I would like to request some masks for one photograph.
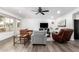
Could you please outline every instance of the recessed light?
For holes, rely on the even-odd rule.
[[[62,13],[58,10],[57,13],[58,14]]]

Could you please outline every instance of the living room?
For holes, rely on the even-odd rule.
[[[75,27],[79,25],[74,25],[75,21],[73,20],[77,20],[79,19],[78,15],[79,17],[79,8],[77,7],[0,7],[0,14],[1,18],[0,27],[1,27],[0,32],[1,39],[0,40],[1,40],[0,44],[1,48],[0,51],[1,51],[5,52],[3,51],[9,52],[13,51],[14,52],[20,52],[18,51],[23,52],[70,52],[68,51],[72,52],[79,51],[79,45],[78,40],[77,37],[78,39],[78,34],[76,32],[78,32],[78,28],[77,27]],[[61,35],[60,35],[61,37],[61,38],[57,36],[55,38],[55,34],[60,34],[61,30],[61,29],[65,29],[63,30],[62,31],[66,33],[68,32],[68,34],[61,34],[63,35],[63,39]],[[68,37],[69,35],[69,38],[67,38]],[[78,44],[74,44],[77,43],[78,43]],[[74,34],[75,33],[75,36]],[[66,38],[65,37],[66,35]]]

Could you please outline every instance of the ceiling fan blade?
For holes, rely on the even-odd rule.
[[[49,10],[43,10],[45,11],[41,11],[44,12],[49,12]]]
[[[41,13],[42,15],[46,15],[42,12]]]

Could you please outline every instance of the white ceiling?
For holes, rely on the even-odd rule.
[[[77,8],[75,7],[42,7],[44,11],[45,9],[50,11],[48,12],[46,12],[45,15],[40,14],[36,15],[35,13],[37,13],[32,11],[32,10],[36,10],[35,11],[39,8],[35,7],[0,7],[2,9],[15,15],[20,17],[21,18],[40,18],[44,19],[42,18],[47,19],[55,17],[53,18],[55,19],[64,15],[74,10],[75,9]],[[57,11],[60,11],[60,14],[57,14]]]

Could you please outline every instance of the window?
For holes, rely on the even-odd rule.
[[[1,32],[14,31],[15,29],[16,26],[16,29],[20,27],[20,21],[9,17],[1,16],[0,17],[0,32]]]

